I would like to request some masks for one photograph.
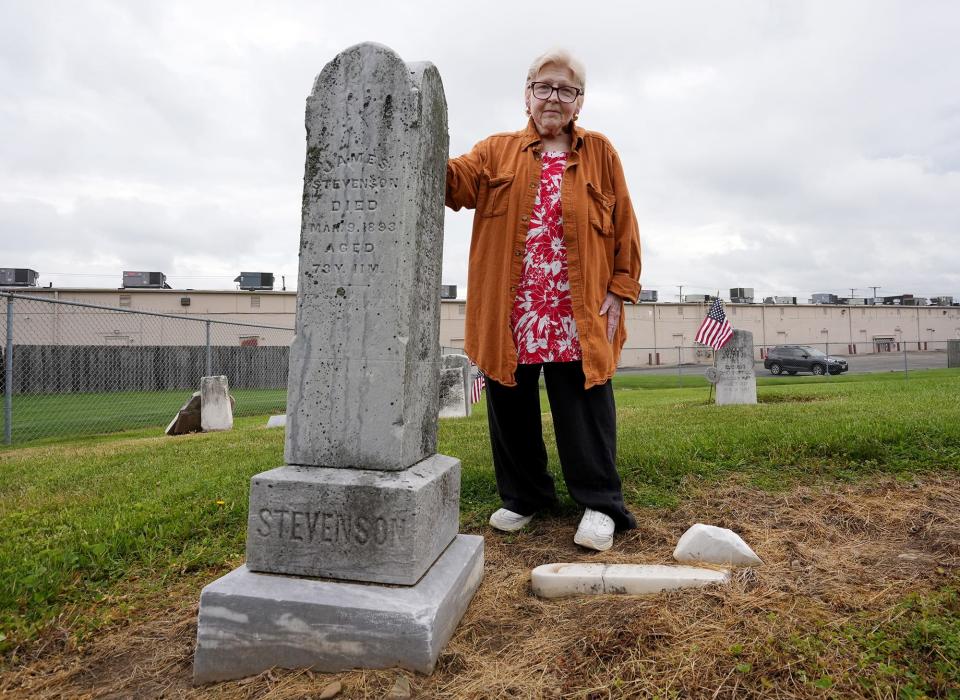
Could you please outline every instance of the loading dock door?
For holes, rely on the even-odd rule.
[[[875,348],[874,349],[876,353],[889,352],[893,351],[895,342],[895,338],[891,337],[878,336],[874,336],[873,340]]]

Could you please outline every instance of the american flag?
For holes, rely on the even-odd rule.
[[[482,372],[477,368],[477,373],[471,386],[470,397],[471,404],[479,402],[482,396],[482,393],[485,387],[485,378]]]
[[[733,334],[733,330],[725,315],[720,298],[714,300],[705,318],[701,324],[694,338],[695,342],[712,347],[715,350],[719,350],[729,341]]]

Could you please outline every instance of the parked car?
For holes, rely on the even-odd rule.
[[[848,365],[845,359],[826,355],[823,351],[811,346],[801,345],[783,345],[772,348],[768,353],[764,361],[764,367],[776,376],[785,372],[793,376],[798,372],[810,372],[816,375],[823,375],[829,370],[830,374],[838,374],[848,371]]]

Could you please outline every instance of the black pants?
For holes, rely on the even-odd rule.
[[[553,480],[547,469],[547,454],[542,435],[539,378],[542,367],[551,410],[562,472],[570,495],[580,505],[605,513],[613,519],[618,530],[634,528],[637,522],[624,505],[620,478],[616,470],[616,413],[611,382],[584,390],[585,379],[581,362],[518,365],[515,375],[517,386],[507,387],[487,378],[487,409],[497,486],[505,508],[521,515],[528,515],[556,505],[557,497]]]

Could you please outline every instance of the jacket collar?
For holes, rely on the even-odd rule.
[[[535,145],[540,143],[541,139],[537,131],[532,118],[529,118],[526,128],[522,132],[522,150],[526,150]],[[574,122],[571,129],[572,145],[572,150],[575,152],[579,150],[583,143],[585,130],[580,127]]]

